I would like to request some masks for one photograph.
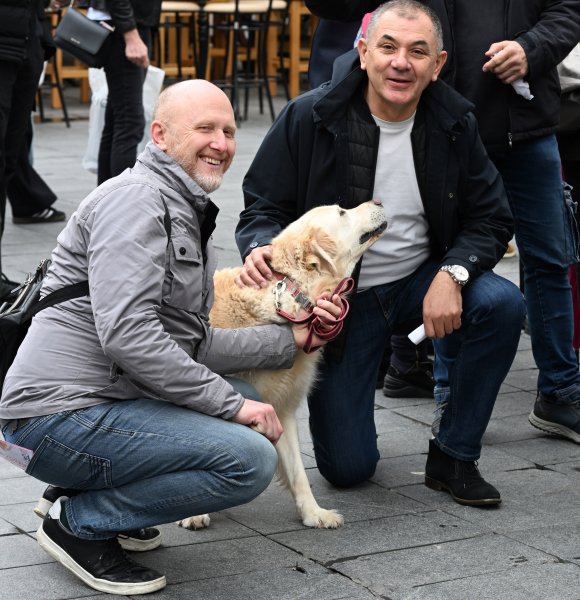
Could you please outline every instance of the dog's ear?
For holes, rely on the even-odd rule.
[[[311,232],[308,242],[304,248],[304,263],[309,270],[315,270],[319,272],[325,272],[333,275],[337,275],[337,271],[335,263],[335,258],[338,251],[338,247],[336,241],[331,237],[329,233],[321,229],[317,228]]]

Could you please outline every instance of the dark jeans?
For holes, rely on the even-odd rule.
[[[412,275],[400,281],[372,288],[358,294],[352,299],[348,337],[342,362],[338,364],[324,364],[321,370],[321,380],[309,397],[310,425],[318,468],[323,476],[337,486],[348,486],[364,481],[373,475],[379,458],[374,420],[375,383],[385,341],[398,324],[421,320],[423,298],[438,268],[435,262],[427,261]],[[486,272],[463,289],[462,328],[437,341],[437,356],[443,360],[449,374],[450,400],[436,443],[448,454],[462,460],[477,460],[480,455],[482,438],[488,424],[499,389],[511,365],[517,349],[525,308],[521,292],[513,283],[491,272]]]
[[[25,134],[32,110],[44,59],[44,52],[37,37],[30,40],[27,59],[21,64],[0,60],[0,241],[4,229],[5,213],[8,182],[15,172],[21,145],[25,143]],[[0,255],[0,273],[2,268]]]
[[[517,142],[506,156],[491,156],[503,178],[515,223],[515,235],[524,273],[524,285],[533,353],[538,369],[538,390],[556,402],[569,403],[580,400],[580,376],[572,343],[573,333],[573,313],[571,289],[568,277],[569,266],[578,260],[578,236],[575,210],[568,202],[563,190],[560,158],[555,136],[551,135],[526,142]]]
[[[134,167],[137,154],[137,148],[144,134],[145,119],[142,96],[146,70],[129,61],[125,55],[125,43],[122,34],[113,34],[109,53],[104,67],[108,88],[108,93],[105,120],[100,143],[98,161],[98,184],[118,175],[127,168]],[[139,34],[148,47],[151,48],[151,29],[138,27]]]

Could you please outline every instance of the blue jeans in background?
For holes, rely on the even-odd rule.
[[[407,278],[360,292],[352,298],[344,358],[339,364],[323,364],[321,371],[321,379],[309,396],[310,424],[317,464],[322,475],[336,486],[349,486],[366,480],[373,475],[379,457],[374,419],[375,383],[385,341],[395,326],[408,323],[410,330],[422,321],[422,302],[439,264],[429,260]],[[463,299],[462,328],[436,342],[449,375],[450,399],[436,442],[444,452],[461,460],[477,460],[480,455],[482,438],[488,424],[499,389],[512,363],[518,345],[525,309],[521,292],[514,284],[491,272],[486,272],[466,286],[462,291]]]
[[[4,430],[6,441],[34,450],[34,456],[26,472],[36,478],[59,487],[85,490],[82,494],[73,497],[65,504],[68,521],[74,534],[82,539],[95,540],[114,537],[119,531],[137,529],[180,520],[187,517],[221,510],[248,502],[261,493],[271,483],[277,464],[275,447],[263,436],[247,427],[158,400],[137,399],[107,403],[80,410],[64,412],[32,419],[11,434]],[[252,395],[245,388],[239,390],[246,397]]]
[[[569,195],[565,193],[562,181],[561,164],[556,138],[552,135],[529,141],[514,143],[513,148],[506,154],[491,158],[502,175],[515,221],[515,235],[524,273],[524,287],[533,355],[539,370],[537,389],[554,402],[569,403],[580,400],[580,376],[573,346],[573,306],[568,274],[570,264],[578,260],[578,237],[575,208]]]

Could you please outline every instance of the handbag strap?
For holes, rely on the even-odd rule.
[[[39,312],[49,307],[63,302],[69,300],[85,296],[89,296],[89,282],[87,280],[67,285],[50,293],[35,304],[29,311],[29,318],[31,318]],[[161,200],[164,207],[164,226],[169,242],[171,238],[172,227],[171,226],[171,217],[165,199],[161,195]]]
[[[39,312],[44,309],[59,303],[76,298],[89,295],[89,282],[87,280],[65,286],[52,292],[43,298],[31,308],[29,316],[32,317]]]

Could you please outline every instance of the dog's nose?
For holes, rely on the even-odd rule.
[[[378,199],[372,199],[372,201],[375,205],[382,206],[382,202]]]

